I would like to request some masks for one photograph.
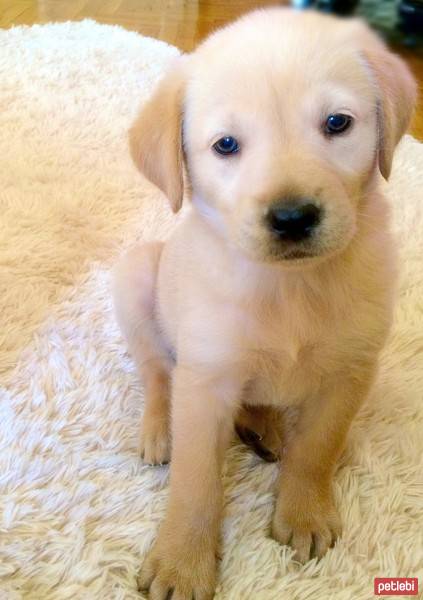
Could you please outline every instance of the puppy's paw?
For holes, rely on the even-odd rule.
[[[281,412],[275,408],[267,406],[253,406],[243,405],[237,416],[235,423],[235,429],[240,439],[254,451],[259,456],[264,460],[268,462],[274,462],[280,459],[283,441],[283,420]]]
[[[341,522],[330,492],[325,491],[315,486],[307,487],[302,483],[283,485],[278,499],[272,526],[272,537],[283,545],[290,545],[295,551],[294,559],[299,562],[304,563],[315,557],[319,559],[325,555],[328,549],[332,547],[341,533]]]
[[[145,415],[142,424],[141,429],[139,449],[141,457],[146,464],[155,465],[161,465],[170,462],[170,436],[168,418],[161,418]]]
[[[156,542],[142,565],[138,579],[138,590],[143,591],[149,590],[149,600],[209,600],[213,599],[216,580],[216,559],[214,551],[204,539],[196,543],[191,536],[190,540],[184,535],[179,536],[176,529],[171,537],[164,532],[160,533]]]

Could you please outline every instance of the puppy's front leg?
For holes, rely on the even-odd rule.
[[[340,533],[341,529],[339,517],[334,503],[332,487],[332,477],[338,459],[343,449],[349,427],[353,418],[366,395],[373,379],[374,369],[373,365],[366,365],[354,374],[354,370],[338,376],[324,386],[321,396],[305,403],[300,416],[295,436],[287,450],[282,467],[280,490],[277,502],[272,531],[273,537],[282,544],[290,544],[296,551],[295,559],[301,562],[305,562],[314,556],[321,558],[332,545]]]
[[[239,381],[235,371],[209,374],[201,370],[193,370],[178,366],[175,371],[173,383],[172,412],[172,457],[170,479],[170,494],[167,514],[161,527],[156,541],[142,568],[139,580],[140,589],[150,589],[150,600],[193,600],[207,600],[213,597],[216,572],[216,557],[222,501],[221,466],[225,450],[231,438],[236,401],[239,394]]]

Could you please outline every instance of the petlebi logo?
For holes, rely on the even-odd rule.
[[[375,578],[374,583],[374,594],[380,596],[417,596],[418,592],[418,578]]]

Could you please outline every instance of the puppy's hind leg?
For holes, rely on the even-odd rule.
[[[136,364],[139,375],[144,385],[145,399],[145,406],[140,438],[140,453],[145,462],[151,464],[162,464],[170,461],[170,375],[172,367],[172,361],[162,342],[155,318],[156,286],[158,269],[163,243],[158,242],[135,245],[121,258],[114,270],[114,300],[117,319]]]
[[[282,451],[284,436],[284,424],[282,411],[277,407],[265,405],[251,405],[243,403],[237,415],[235,422],[235,429],[241,440],[266,462],[275,462],[280,459]]]

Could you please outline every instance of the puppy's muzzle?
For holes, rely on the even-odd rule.
[[[275,238],[283,242],[301,242],[311,237],[321,220],[321,209],[308,199],[288,202],[280,202],[275,204],[270,207],[266,215],[266,225]]]

